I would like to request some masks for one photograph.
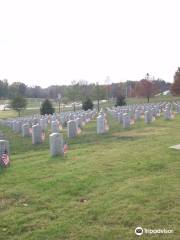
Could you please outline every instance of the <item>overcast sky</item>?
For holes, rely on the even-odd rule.
[[[180,0],[0,0],[0,79],[7,78],[11,84],[14,81],[21,81],[29,85],[35,85],[46,86],[54,84],[70,84],[72,80],[85,80],[89,82],[97,82],[104,83],[107,76],[110,77],[111,82],[116,82],[130,80],[141,80],[147,73],[171,82],[172,82],[174,73],[180,64],[180,34],[179,19]]]

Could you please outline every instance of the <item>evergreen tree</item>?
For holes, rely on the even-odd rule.
[[[120,95],[116,98],[116,102],[115,106],[118,107],[116,106],[121,106],[126,105],[125,96],[121,95]]]
[[[94,105],[91,99],[89,98],[88,98],[83,102],[82,107],[82,109],[86,111],[86,110],[91,109],[92,110],[93,109],[93,105]]]
[[[40,111],[41,115],[49,114],[53,114],[55,111],[55,110],[52,105],[51,101],[48,99],[44,100],[44,101],[41,106]]]

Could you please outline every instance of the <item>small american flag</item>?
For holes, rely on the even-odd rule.
[[[106,131],[109,131],[109,127],[107,123],[105,123],[105,127]]]
[[[131,119],[130,123],[131,125],[135,124],[135,120],[133,119]]]
[[[8,166],[10,162],[10,161],[7,151],[5,150],[4,154],[2,154],[1,158],[0,156],[1,164],[4,166]]]
[[[45,141],[45,131],[42,131],[42,133],[41,137],[43,142]]]
[[[67,153],[68,149],[68,146],[65,142],[64,147],[64,153]]]
[[[80,134],[81,133],[81,129],[79,127],[77,130],[77,134]]]

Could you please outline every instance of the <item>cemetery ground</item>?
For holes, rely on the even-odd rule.
[[[21,112],[21,116],[26,116],[34,114],[39,113],[40,106],[40,102],[43,102],[44,99],[38,98],[27,98],[27,103],[28,101],[27,108]],[[160,96],[156,97],[150,98],[150,102],[153,103],[153,102],[170,101],[179,101],[180,99],[179,97],[165,96]],[[11,110],[0,111],[0,118],[3,119],[10,118],[14,118],[18,116],[17,112],[11,109]],[[134,98],[127,98],[126,100],[127,104],[135,104],[147,103],[147,98],[138,98],[132,97]],[[115,104],[116,99],[112,100],[110,100],[106,102],[100,101],[100,107],[110,107]],[[73,107],[72,104],[67,104],[66,107],[61,104],[61,111],[73,111]],[[55,107],[57,113],[59,111],[59,107],[58,102],[51,99],[52,102],[54,107]],[[10,100],[0,100],[0,105],[5,104],[9,104]],[[76,105],[76,109],[79,110],[82,108],[77,106]],[[97,102],[94,102],[96,109],[97,107]]]
[[[107,134],[96,135],[96,120],[87,124],[79,136],[73,139],[68,139],[68,151],[66,157],[50,157],[47,137],[44,144],[32,145],[30,138],[23,138],[19,135],[14,133],[9,128],[1,126],[6,138],[10,141],[11,155],[11,166],[6,169],[1,169],[0,176],[0,239],[5,240],[57,240],[61,239],[80,240],[99,240],[138,239],[133,230],[138,226],[149,229],[172,229],[175,233],[166,235],[158,234],[152,236],[145,234],[139,238],[144,239],[169,239],[178,240],[180,235],[180,194],[179,190],[180,172],[179,164],[180,158],[180,151],[168,147],[180,143],[180,114],[171,121],[166,121],[161,117],[149,125],[142,120],[138,121],[128,130],[123,129],[119,123],[108,116],[110,130]],[[65,131],[63,130],[65,139]]]

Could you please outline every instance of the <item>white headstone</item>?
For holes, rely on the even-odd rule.
[[[39,124],[32,126],[32,143],[35,144],[42,143],[42,133],[41,128]]]
[[[168,108],[167,107],[164,111],[164,119],[167,120],[171,120],[172,119],[171,110]]]
[[[40,121],[36,118],[33,118],[32,121],[32,125],[37,125],[39,122]]]
[[[118,112],[118,122],[121,123],[123,122],[123,113],[122,112]]]
[[[67,132],[68,138],[72,138],[77,136],[77,125],[75,120],[71,120],[67,122]]]
[[[146,124],[147,124],[151,123],[153,119],[152,112],[150,111],[145,111],[144,114],[144,120]]]
[[[5,153],[9,155],[9,142],[6,140],[0,140],[0,157]]]
[[[139,120],[141,117],[141,111],[139,110],[135,110],[135,120]]]
[[[49,136],[50,148],[50,154],[51,156],[64,155],[64,148],[63,135],[60,133],[53,133]]]
[[[128,113],[124,113],[123,116],[123,128],[129,128],[130,126],[130,118]]]
[[[29,127],[30,129],[29,124],[23,124],[22,127],[22,135],[23,137],[27,137],[31,135],[30,134]]]
[[[107,131],[106,127],[104,114],[102,114],[98,116],[97,119],[97,134],[102,134],[106,132]]]
[[[58,121],[56,120],[57,121],[52,121],[51,124],[51,132],[54,133],[59,133],[60,132],[59,125]]]
[[[44,131],[47,127],[48,123],[47,124],[47,119],[46,118],[42,118],[41,120],[40,118],[40,125],[42,130]]]

